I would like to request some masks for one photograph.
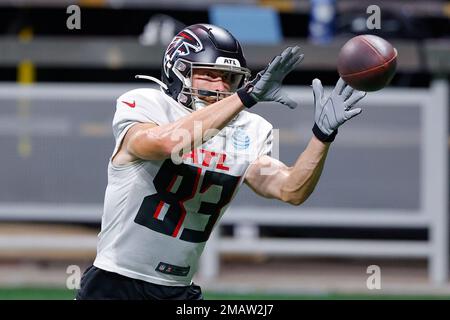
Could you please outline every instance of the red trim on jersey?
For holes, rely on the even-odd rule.
[[[164,204],[164,202],[162,201],[160,201],[157,207],[153,216],[156,219],[158,219],[158,217]]]
[[[217,211],[215,215],[214,214],[209,218],[212,219],[214,220],[211,222],[213,226],[215,225],[217,220],[219,217],[222,210],[224,206],[228,205],[236,191],[237,185],[238,187],[240,180],[245,176],[241,176],[240,178],[236,180],[236,182],[232,188],[233,190],[230,194],[230,196],[223,201],[222,204],[223,205],[218,205]],[[207,187],[202,189],[201,193],[204,193],[211,187],[212,183],[210,184],[208,184]]]
[[[203,193],[208,189],[209,189],[212,184],[212,182],[209,183],[204,185],[203,185],[199,192],[199,193]]]
[[[184,202],[193,198],[194,197],[197,190],[199,179],[201,175],[202,171],[202,169],[201,168],[197,168],[197,173],[191,195],[183,199],[179,200],[179,204],[182,211],[182,214],[180,219],[172,235],[173,237],[177,237],[179,231],[184,221],[186,215],[186,211],[183,204]]]
[[[166,191],[171,192],[173,186],[175,182],[178,177],[178,175],[174,175],[174,176],[169,184],[169,185],[166,190]]]
[[[158,219],[159,215],[164,204],[164,201],[160,201],[157,207],[153,216],[156,219]],[[179,175],[175,175],[172,179],[168,186],[166,190],[169,192],[171,192],[171,190],[178,176]]]
[[[224,204],[225,205],[221,206],[219,211],[222,210],[223,207],[231,201],[231,197],[234,195],[236,187],[238,186],[240,181],[243,176],[240,176],[236,182],[232,189],[235,189],[231,193],[229,197],[230,198],[225,199]],[[200,193],[204,193],[214,184],[212,183],[208,183],[208,184],[203,186],[203,188],[201,188]]]

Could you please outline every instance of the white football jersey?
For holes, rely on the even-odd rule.
[[[163,161],[150,161],[138,160],[124,166],[116,166],[109,160],[108,171],[108,184],[105,195],[104,210],[96,257],[94,263],[96,267],[132,278],[163,285],[176,286],[190,285],[197,268],[200,256],[211,232],[235,195],[242,183],[247,169],[252,162],[262,155],[270,154],[272,146],[272,125],[261,117],[243,110],[229,124],[210,140],[181,158],[167,159]],[[181,105],[163,92],[155,89],[137,89],[128,92],[118,98],[113,124],[113,131],[116,145],[112,157],[116,154],[127,131],[133,124],[151,122],[161,125],[173,122],[193,111]]]

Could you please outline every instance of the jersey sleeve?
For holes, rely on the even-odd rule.
[[[119,97],[116,101],[116,109],[113,120],[112,127],[115,140],[115,147],[113,155],[117,152],[124,137],[129,129],[136,123],[154,123],[158,125],[161,125],[169,122],[167,115],[166,105],[159,95],[159,91],[148,89],[137,89],[128,92]]]

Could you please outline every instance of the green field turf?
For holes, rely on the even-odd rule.
[[[397,300],[401,299],[412,300],[424,299],[428,300],[433,299],[446,300],[450,300],[450,296],[446,295],[369,295],[347,294],[319,294],[315,295],[299,294],[271,294],[265,293],[243,294],[239,294],[212,292],[205,292],[204,295],[206,300],[350,300],[369,300],[373,299],[380,300]],[[72,300],[74,297],[74,291],[65,289],[45,288],[0,288],[0,300]]]

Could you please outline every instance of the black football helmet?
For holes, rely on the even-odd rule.
[[[185,28],[176,35],[171,42],[165,52],[162,63],[162,82],[166,85],[163,88],[167,94],[180,103],[187,107],[196,109],[193,102],[203,96],[216,96],[218,100],[232,94],[246,83],[251,75],[250,71],[247,67],[246,60],[243,54],[241,46],[235,37],[228,31],[222,28],[208,24],[195,24]],[[226,73],[227,82],[230,84],[230,92],[219,91],[203,90],[192,87],[192,76],[194,68],[202,68],[218,70]]]

